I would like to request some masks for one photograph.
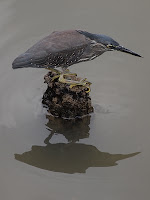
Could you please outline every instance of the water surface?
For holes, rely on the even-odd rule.
[[[150,130],[150,105],[150,92],[149,88],[150,82],[149,52],[150,18],[149,10],[150,4],[148,0],[141,1],[137,0],[124,1],[114,0],[110,1],[86,0],[66,1],[30,0],[1,0],[0,5],[0,56],[1,60],[0,75],[0,170],[0,189],[1,199],[12,200],[37,199],[88,200],[94,199],[119,200],[134,199],[139,200],[149,198],[149,174],[150,162],[149,158],[150,144],[149,136]],[[43,77],[48,72],[44,69],[24,69],[12,70],[11,64],[15,57],[24,52],[37,41],[55,30],[64,30],[67,29],[82,29],[91,32],[109,35],[124,46],[144,56],[144,59],[117,52],[109,52],[90,62],[80,63],[71,67],[71,72],[77,72],[79,76],[88,78],[92,85],[91,97],[95,111],[92,115],[81,121],[72,122],[64,120],[52,120],[47,114],[41,103],[42,96],[46,88]]]

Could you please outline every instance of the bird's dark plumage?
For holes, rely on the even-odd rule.
[[[94,40],[98,43],[105,44],[105,45],[112,44],[115,46],[119,46],[119,43],[114,40],[108,36],[104,35],[97,34],[93,34],[85,31],[78,30],[78,32],[84,35],[92,40]]]
[[[14,68],[33,67],[37,68],[56,67],[67,67],[76,63],[93,59],[107,51],[116,50],[128,53],[137,56],[141,57],[141,56],[121,46],[115,41],[111,38],[107,36],[89,33],[85,31],[75,30],[69,30],[67,31],[53,32],[48,36],[38,42],[29,49],[24,53],[19,56],[13,61],[12,66]]]

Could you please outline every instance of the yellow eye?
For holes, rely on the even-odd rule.
[[[108,43],[107,48],[112,48],[114,46],[110,44],[109,45]]]

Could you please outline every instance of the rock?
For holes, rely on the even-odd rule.
[[[44,79],[47,84],[47,89],[44,94],[43,97],[42,103],[48,106],[48,110],[53,116],[63,118],[71,118],[82,117],[89,114],[89,113],[93,112],[93,108],[91,104],[91,99],[89,95],[89,93],[87,93],[87,87],[83,86],[75,86],[71,88],[69,84],[59,82],[57,78],[53,80],[51,79],[58,74],[55,74],[57,73],[50,70],[47,75],[45,75]],[[78,77],[74,75],[75,76],[71,76],[71,80],[80,80],[82,79]]]

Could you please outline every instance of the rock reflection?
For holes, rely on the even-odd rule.
[[[30,165],[43,169],[56,172],[60,172],[72,174],[73,173],[85,173],[89,167],[108,167],[117,165],[117,161],[121,160],[137,155],[139,152],[124,155],[122,154],[112,154],[99,151],[95,146],[79,143],[74,143],[80,139],[89,137],[89,132],[90,116],[88,116],[83,119],[78,119],[74,121],[70,120],[57,119],[53,120],[53,118],[49,117],[49,122],[45,125],[51,130],[51,134],[46,138],[44,142],[47,146],[40,146],[34,145],[31,150],[22,154],[15,154],[15,159]],[[63,134],[70,143],[62,143],[52,144],[50,141],[55,133]]]
[[[59,118],[55,118],[51,116],[47,115],[48,123],[46,125],[48,129],[49,130],[50,130],[52,134],[62,134],[68,141],[69,142],[75,142],[80,140],[81,139],[88,138],[89,136],[90,126],[89,128],[91,115],[86,116],[83,118],[78,118],[70,120]]]

